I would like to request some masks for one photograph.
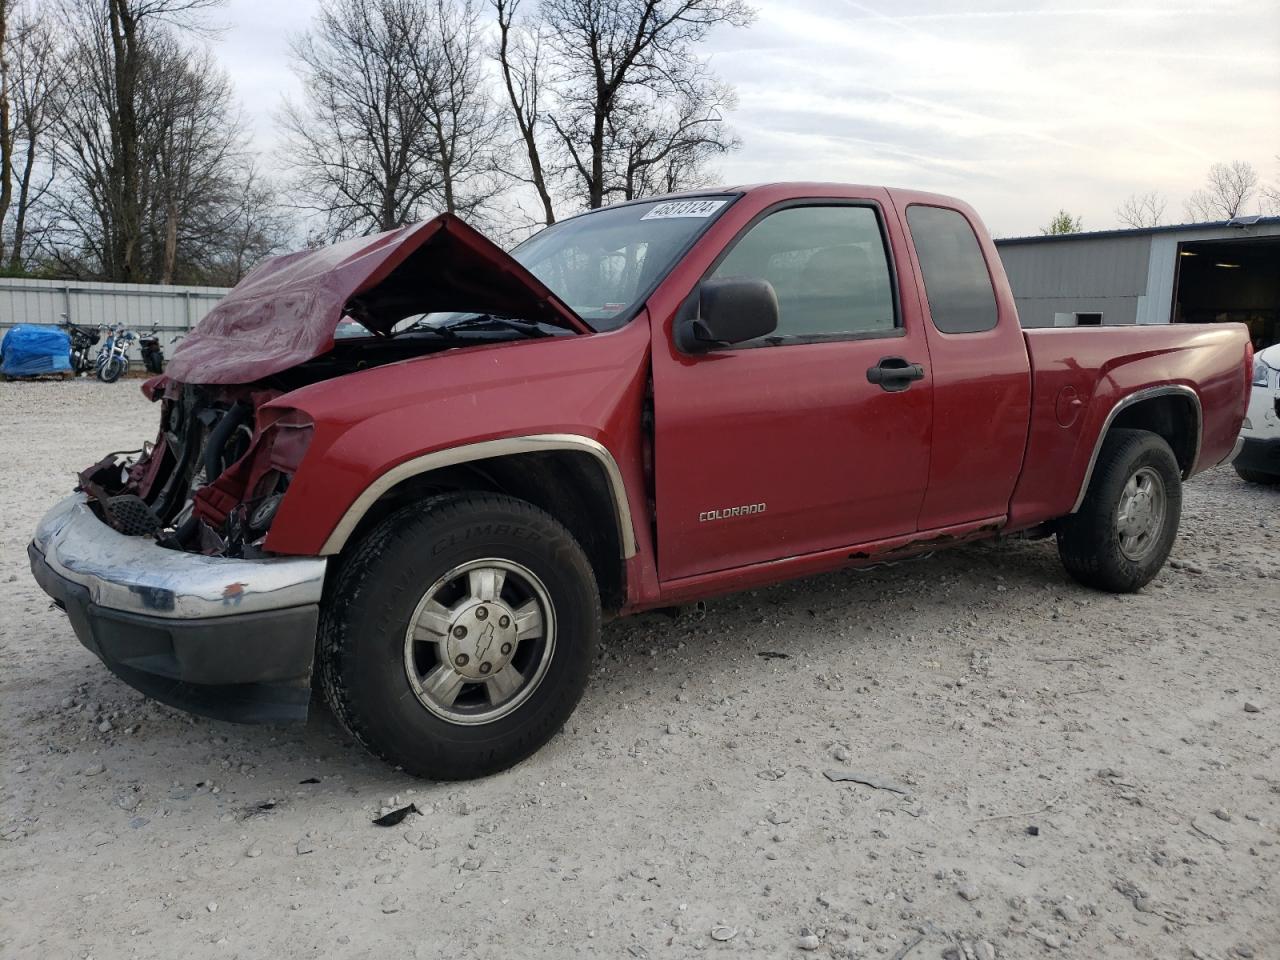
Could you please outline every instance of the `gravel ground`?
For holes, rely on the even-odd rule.
[[[365,756],[318,706],[305,728],[244,727],[196,719],[148,702],[106,673],[30,579],[24,549],[36,520],[88,462],[152,436],[155,414],[131,383],[0,383],[0,431],[9,455],[0,468],[6,501],[0,558],[0,955],[7,957],[673,957],[692,956],[971,957],[1280,958],[1280,676],[1280,491],[1249,487],[1221,468],[1190,483],[1174,562],[1138,596],[1094,594],[1066,580],[1051,542],[971,546],[895,568],[830,575],[712,602],[703,617],[649,615],[608,625],[588,693],[565,732],[519,768],[477,783],[436,785],[412,780]],[[386,808],[414,802],[421,812],[393,829],[370,824]]]

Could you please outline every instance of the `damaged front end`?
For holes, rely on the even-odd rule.
[[[155,699],[200,715],[240,722],[302,721],[307,717],[317,626],[328,561],[323,557],[272,556],[263,546],[274,512],[305,452],[312,425],[291,409],[268,404],[279,392],[245,387],[202,387],[156,378],[144,390],[161,405],[161,428],[155,442],[132,454],[111,454],[82,473],[78,491],[51,508],[40,522],[28,551],[33,574],[44,591],[65,611],[79,640],[122,680]]]
[[[66,612],[78,639],[124,681],[156,699],[204,715],[245,722],[301,721],[307,714],[316,638],[328,559],[269,548],[272,525],[283,502],[282,523],[306,522],[305,509],[290,515],[289,490],[324,489],[324,478],[305,477],[304,460],[316,434],[333,425],[313,423],[298,398],[312,384],[438,352],[517,339],[590,331],[582,321],[530,273],[478,233],[449,215],[424,224],[269,260],[231,291],[178,347],[165,375],[146,382],[143,393],[161,406],[156,440],[139,451],[110,454],[80,473],[78,490],[51,508],[39,523],[28,549],[32,574],[45,592]],[[354,321],[355,339],[336,335],[344,319]]]
[[[314,426],[299,410],[263,406],[280,395],[280,391],[249,386],[202,386],[158,378],[144,385],[144,393],[161,404],[161,427],[155,443],[130,453],[112,453],[79,474],[79,489],[89,496],[88,504],[105,524],[128,536],[151,537],[163,547],[208,555],[250,559],[266,556],[263,544],[276,512],[302,460]]]
[[[273,519],[301,463],[315,427],[302,412],[276,400],[308,384],[437,352],[522,337],[589,332],[590,328],[531,273],[494,244],[453,216],[443,215],[428,222],[266,261],[230,292],[178,347],[164,376],[147,382],[143,392],[161,404],[161,427],[155,443],[138,452],[111,454],[81,473],[79,485],[99,519],[125,535],[153,538],[164,547],[209,556],[252,559],[266,555],[265,541]],[[344,321],[363,336],[338,338],[337,329]],[[426,323],[423,318],[452,315],[454,323]]]

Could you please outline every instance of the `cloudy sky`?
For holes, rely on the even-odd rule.
[[[1086,230],[1116,226],[1115,209],[1130,193],[1159,190],[1169,198],[1167,221],[1180,221],[1183,202],[1216,160],[1248,160],[1269,183],[1280,181],[1280,0],[1136,0],[1119,3],[1017,0],[795,0],[755,0],[759,15],[753,27],[717,33],[705,49],[718,73],[736,86],[740,105],[730,119],[743,148],[719,165],[724,182],[817,179],[909,186],[960,195],[974,204],[997,235],[1035,233],[1060,206],[1082,216]],[[272,117],[283,96],[299,90],[288,64],[288,36],[307,27],[315,4],[300,0],[231,0],[217,18],[227,25],[215,47],[241,94],[259,149],[272,148]]]

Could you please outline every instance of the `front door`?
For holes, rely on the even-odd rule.
[[[898,273],[912,268],[890,256],[884,211],[873,201],[811,200],[780,204],[758,215],[737,234],[708,277],[761,277],[774,285],[781,317],[774,335],[694,356],[679,353],[671,343],[654,345],[656,520],[660,580],[667,581],[914,532],[927,484],[932,418],[932,382],[927,347],[915,299],[903,305],[896,293]]]

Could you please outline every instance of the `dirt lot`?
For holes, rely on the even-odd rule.
[[[1175,560],[1140,596],[1101,596],[1067,582],[1051,542],[974,546],[896,568],[833,575],[713,602],[703,618],[648,616],[609,625],[588,694],[563,735],[519,768],[481,782],[451,786],[412,781],[362,754],[319,706],[305,728],[255,728],[208,722],[150,704],[106,673],[30,579],[24,548],[36,520],[86,463],[152,435],[154,414],[132,384],[0,384],[3,516],[0,550],[0,952],[3,957],[645,957],[722,956],[945,957],[1280,957],[1280,491],[1252,488],[1220,469],[1190,483]],[[392,829],[371,825],[381,809],[413,801],[423,813]],[[852,774],[905,792],[827,779],[827,771]]]

